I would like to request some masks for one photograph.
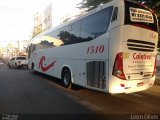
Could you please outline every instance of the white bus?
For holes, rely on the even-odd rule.
[[[74,84],[87,88],[104,92],[111,93],[128,93],[140,91],[145,90],[149,88],[153,85],[155,80],[156,60],[157,49],[158,35],[158,21],[156,16],[154,12],[150,9],[145,6],[138,3],[127,0],[114,0],[110,2],[105,4],[74,20],[65,23],[55,28],[49,30],[35,37],[32,42],[28,49],[29,53],[29,68],[35,71],[49,75],[63,80],[64,85],[66,88],[70,87]]]

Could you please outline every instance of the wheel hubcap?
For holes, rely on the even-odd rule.
[[[70,74],[65,74],[64,77],[64,84],[67,85],[69,84],[69,78],[70,80],[69,75]]]

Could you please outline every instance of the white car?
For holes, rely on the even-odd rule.
[[[28,59],[27,61],[26,57],[20,56],[16,57],[14,57],[9,60],[8,63],[8,67],[11,68],[18,68],[27,67],[28,69]]]

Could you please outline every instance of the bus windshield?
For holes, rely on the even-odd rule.
[[[150,30],[158,32],[158,24],[156,16],[151,10],[143,5],[142,5],[138,3],[127,1],[125,1],[125,24],[139,26],[137,27],[142,27],[147,29],[151,29]]]

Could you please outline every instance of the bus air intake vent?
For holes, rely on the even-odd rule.
[[[148,52],[153,52],[155,48],[155,44],[151,42],[144,41],[138,40],[128,39],[127,41],[127,45],[129,50],[139,51]]]

